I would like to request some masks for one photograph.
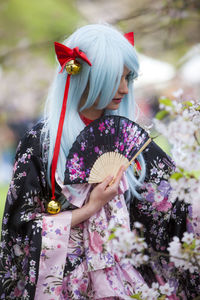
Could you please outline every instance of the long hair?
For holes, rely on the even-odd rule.
[[[63,182],[64,178],[65,164],[66,158],[71,147],[77,136],[85,126],[79,116],[79,112],[92,106],[99,96],[98,109],[105,109],[105,113],[118,115],[126,117],[134,121],[134,112],[135,105],[133,95],[133,84],[134,80],[138,75],[138,70],[139,66],[136,52],[133,47],[121,32],[108,25],[96,24],[98,25],[87,25],[79,29],[62,43],[71,48],[77,47],[86,54],[92,64],[91,68],[87,63],[81,61],[82,67],[81,72],[75,76],[71,76],[70,86],[68,95],[67,106],[57,167],[57,172],[59,177]],[[62,104],[65,85],[67,76],[66,72],[59,73],[60,67],[59,66],[53,83],[49,92],[45,107],[45,113],[44,117],[46,121],[47,134],[49,138],[48,169],[48,180],[50,184],[50,170],[58,126]],[[118,110],[108,111],[106,108],[113,98],[118,88],[124,68],[125,65],[131,72],[128,79],[128,83],[129,93],[123,99]],[[141,154],[139,160],[142,167],[142,172],[138,180],[133,174],[132,167],[127,171],[131,194],[139,196],[135,189],[143,180],[145,176],[145,163]],[[84,104],[80,109],[80,100],[87,87],[88,95]],[[73,194],[74,188],[68,186]]]

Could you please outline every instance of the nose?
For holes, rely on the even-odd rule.
[[[119,90],[118,90],[120,94],[128,94],[128,90],[129,92],[128,87],[128,83],[126,79],[127,78],[122,78],[119,86]]]

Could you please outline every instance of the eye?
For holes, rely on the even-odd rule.
[[[133,80],[133,74],[134,73],[130,72],[126,75],[125,79],[128,83],[129,81]]]

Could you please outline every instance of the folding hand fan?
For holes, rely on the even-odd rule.
[[[66,162],[66,166],[64,184],[89,183],[97,183],[101,182],[109,175],[116,176],[119,169],[124,164],[126,169],[146,147],[151,141],[151,139],[146,131],[136,123],[124,117],[112,115],[114,116],[104,116],[94,121],[84,128],[78,136],[70,149]]]

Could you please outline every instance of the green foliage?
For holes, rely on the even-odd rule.
[[[109,241],[115,238],[115,234],[113,233],[111,233],[108,239],[108,241]]]
[[[189,101],[185,101],[181,103],[187,108],[192,106],[193,104]]]
[[[165,98],[161,98],[160,100],[159,98],[159,103],[166,105],[164,106],[169,106],[173,107],[173,104],[171,99]]]
[[[166,116],[170,113],[169,112],[165,110],[161,110],[163,111],[159,111],[156,115],[155,118],[159,120],[161,120]]]
[[[8,190],[8,186],[6,185],[0,185],[0,229],[1,231],[2,216],[3,216],[5,203],[6,197]]]
[[[189,244],[185,242],[182,244],[182,247],[186,250],[188,251],[186,252],[191,252],[192,255],[192,253],[195,248],[196,240],[194,239],[191,244]]]
[[[191,174],[194,178],[199,179],[200,177],[200,170],[195,170],[197,171],[191,171]]]
[[[178,180],[183,177],[183,174],[178,172],[176,172],[172,174],[170,178],[173,179]]]
[[[61,0],[54,1],[54,0],[33,1],[21,0],[5,0],[0,6],[0,11],[1,15],[0,22],[0,27],[5,29],[3,31],[3,38],[1,38],[1,43],[11,46],[15,46],[20,40],[26,39],[30,42],[36,43],[37,42],[50,41],[60,37],[62,39],[76,28],[79,23],[83,22],[83,20],[77,11],[74,1],[68,0],[63,1]]]
[[[164,151],[169,155],[171,155],[171,151],[170,153],[171,148],[168,141],[163,135],[159,134],[159,136],[157,136],[157,137],[153,139],[156,144],[164,150],[162,151]]]
[[[176,172],[172,174],[170,178],[173,179],[178,180],[183,177],[185,177],[189,179],[190,178],[194,178],[198,180],[200,177],[200,171],[198,170],[199,171],[194,171],[188,172],[184,170],[179,168],[181,172]]]
[[[185,171],[183,173],[186,178],[194,178],[198,180],[200,176],[200,170],[196,170],[195,172],[194,170],[189,172]]]
[[[139,300],[142,300],[141,295],[143,293],[140,292],[138,293],[130,296],[130,298],[131,298]]]

